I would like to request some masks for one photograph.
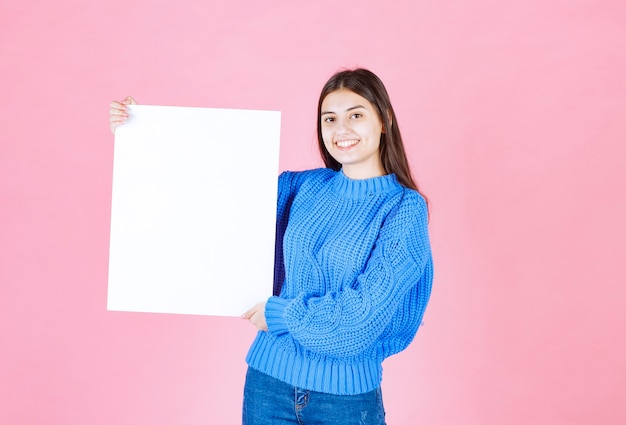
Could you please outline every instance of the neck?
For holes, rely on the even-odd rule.
[[[343,165],[342,168],[343,173],[349,178],[356,180],[360,180],[383,176],[387,174],[380,163],[373,167],[352,167],[348,165]]]

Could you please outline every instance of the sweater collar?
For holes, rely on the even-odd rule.
[[[402,187],[397,180],[395,173],[373,178],[359,180],[351,179],[344,174],[340,169],[333,178],[333,186],[336,192],[343,196],[359,199],[374,195],[402,190]]]

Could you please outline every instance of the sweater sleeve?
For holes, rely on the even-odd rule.
[[[406,333],[408,326],[411,339],[420,322],[429,297],[432,280],[432,262],[427,225],[427,209],[424,199],[414,191],[409,193],[396,211],[389,216],[382,226],[374,248],[362,273],[340,291],[327,293],[321,296],[300,295],[293,299],[271,298],[267,302],[265,314],[269,332],[277,336],[287,333],[299,344],[309,350],[324,355],[336,357],[354,356],[362,352],[381,336],[392,320],[401,305],[411,300],[416,301],[410,307],[410,320],[393,326],[395,332]],[[408,293],[413,289],[417,289],[417,297],[409,297]]]
[[[273,295],[279,295],[285,278],[284,261],[282,246],[292,204],[296,194],[303,181],[311,174],[319,174],[321,170],[308,170],[310,171],[298,172],[286,171],[281,173],[278,180],[277,209],[276,221],[274,267],[273,290]]]
[[[274,263],[273,290],[273,295],[279,295],[282,287],[285,276],[282,246],[283,239],[287,224],[290,208],[295,191],[293,185],[295,173],[289,172],[284,172],[279,176],[278,183],[277,206]]]

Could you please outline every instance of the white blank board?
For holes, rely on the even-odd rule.
[[[271,296],[272,291],[280,125],[280,112],[138,105],[132,105],[126,123],[116,129],[115,138],[108,288],[108,310],[224,316],[239,316],[254,304]]]

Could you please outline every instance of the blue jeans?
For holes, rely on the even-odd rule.
[[[288,424],[311,425],[385,425],[385,415],[380,388],[367,393],[356,395],[337,395],[315,392],[297,388],[271,377],[252,368],[248,368],[244,390],[243,415],[243,425],[284,425]]]

